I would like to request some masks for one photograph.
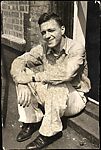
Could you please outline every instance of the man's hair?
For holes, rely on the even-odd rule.
[[[59,18],[61,17],[54,13],[45,13],[41,15],[38,21],[38,24],[41,25],[43,23],[52,19],[56,21],[60,27],[63,26],[63,23],[61,18]]]

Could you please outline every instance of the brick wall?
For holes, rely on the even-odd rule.
[[[41,35],[39,30],[38,21],[39,18],[42,13],[46,12],[51,11],[51,5],[50,1],[30,1],[30,34],[31,46],[36,45],[41,39]]]
[[[45,12],[51,11],[51,2],[49,1],[3,1],[2,0],[1,5],[2,21],[3,29],[2,33],[6,35],[8,35],[4,37],[11,36],[13,36],[18,38],[25,39],[27,44],[26,43],[27,50],[28,50],[35,45],[38,44],[41,39],[41,35],[39,29],[38,23],[37,22],[39,18],[40,15]]]
[[[3,25],[3,34],[11,35],[19,38],[24,38],[24,15],[22,14],[30,12],[29,11],[29,2],[27,1],[2,1],[1,4],[2,13]]]

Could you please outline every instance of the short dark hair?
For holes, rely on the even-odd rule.
[[[58,15],[54,13],[45,13],[41,15],[38,21],[39,26],[40,25],[45,22],[50,20],[53,19],[57,22],[60,27],[64,25],[63,24],[62,20],[59,15]]]

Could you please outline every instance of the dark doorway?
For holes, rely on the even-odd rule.
[[[99,90],[100,82],[99,84],[100,78],[100,8],[99,4],[94,2],[95,1],[89,1],[88,4],[88,11],[87,22],[86,39],[86,48],[87,52],[88,68],[89,72],[88,72],[90,80],[91,80],[91,90],[88,95],[91,98],[96,99],[94,100],[99,101]]]
[[[70,38],[73,38],[73,25],[74,11],[74,1],[51,1],[52,7],[52,11],[58,14],[59,14],[60,18],[61,17],[66,28],[66,33],[65,31],[66,35]]]

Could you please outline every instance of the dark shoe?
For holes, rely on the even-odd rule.
[[[57,133],[56,135],[49,137],[44,136],[40,134],[35,140],[26,146],[26,150],[27,149],[39,150],[47,146],[53,142],[61,137],[62,137],[62,132]]]
[[[19,133],[17,137],[17,141],[20,142],[22,142],[30,138],[31,138],[32,134],[39,128],[39,123],[24,123],[22,127],[22,129]]]

